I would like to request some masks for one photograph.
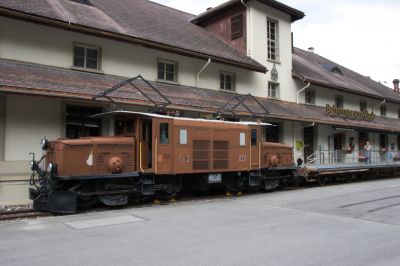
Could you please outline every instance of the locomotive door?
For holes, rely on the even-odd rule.
[[[172,119],[157,119],[157,129],[155,130],[156,146],[155,151],[154,149],[155,155],[155,165],[154,165],[156,173],[164,174],[168,174],[172,172],[173,157],[173,153],[172,144],[173,143],[172,136],[173,136]]]
[[[153,167],[153,163],[152,156],[153,156],[152,149],[152,120],[150,119],[141,118],[139,121],[140,125],[140,129],[139,156],[139,168],[144,169],[150,169]]]
[[[251,165],[251,169],[259,168],[260,166],[260,162],[259,158],[260,154],[260,148],[259,135],[260,133],[258,128],[250,128],[250,154],[251,159],[250,161]]]

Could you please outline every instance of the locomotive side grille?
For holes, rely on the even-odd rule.
[[[206,140],[193,140],[193,150],[209,150],[210,148],[210,141]]]
[[[206,140],[193,140],[193,170],[208,170],[210,166],[209,167],[210,157],[210,141]]]
[[[229,142],[227,141],[214,141],[213,144],[213,169],[228,169],[229,167]]]

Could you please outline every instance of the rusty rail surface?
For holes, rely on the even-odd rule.
[[[33,219],[37,218],[50,216],[54,216],[54,215],[50,213],[37,211],[33,210],[13,210],[11,211],[1,211],[0,214],[0,222],[2,221],[6,221],[22,219],[26,219],[28,218]]]

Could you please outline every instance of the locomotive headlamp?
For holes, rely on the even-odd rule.
[[[33,171],[34,171],[35,165],[35,163],[32,159],[29,164],[30,169]]]
[[[54,165],[51,163],[50,162],[47,168],[47,172],[51,173],[54,169]]]
[[[48,140],[45,138],[43,138],[40,143],[40,145],[42,149],[42,150],[46,150],[48,147]]]

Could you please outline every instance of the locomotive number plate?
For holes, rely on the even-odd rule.
[[[222,175],[220,174],[209,174],[208,179],[208,181],[210,184],[215,183],[221,183],[222,181]]]

